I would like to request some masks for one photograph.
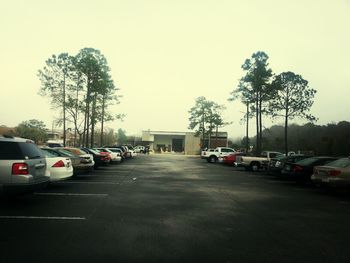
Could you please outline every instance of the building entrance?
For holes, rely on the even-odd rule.
[[[172,139],[172,151],[177,152],[183,152],[184,148],[183,150],[183,139]]]

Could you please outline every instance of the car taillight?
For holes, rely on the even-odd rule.
[[[57,161],[54,165],[53,163],[52,167],[64,167],[65,165],[63,161],[61,160]]]
[[[330,172],[329,170],[327,174],[330,176],[337,176],[342,173],[340,172],[342,171],[336,170],[330,170]]]
[[[25,163],[14,163],[12,166],[12,174],[15,175],[25,175],[29,174],[29,172],[28,165]]]
[[[293,169],[294,172],[299,172],[303,171],[303,167],[298,165],[295,165]]]

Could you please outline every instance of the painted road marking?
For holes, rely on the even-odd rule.
[[[33,194],[37,195],[54,196],[86,196],[101,197],[105,197],[109,195],[107,194],[87,194],[71,193],[59,193],[43,192],[36,192]]]
[[[32,219],[49,220],[86,220],[86,218],[84,217],[58,217],[40,216],[0,216],[0,219]]]
[[[55,182],[55,184],[101,184],[114,185],[118,185],[121,183],[117,182],[94,182],[78,181],[64,181],[60,182]]]

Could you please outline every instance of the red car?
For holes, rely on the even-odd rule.
[[[231,154],[230,154],[227,156],[223,157],[223,163],[230,165],[234,165],[234,163],[236,160],[236,156],[245,156],[246,154],[242,152],[236,152]]]

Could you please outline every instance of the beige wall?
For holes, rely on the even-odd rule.
[[[200,153],[200,138],[196,136],[192,133],[186,133],[185,142],[185,154],[188,155],[199,155]]]

